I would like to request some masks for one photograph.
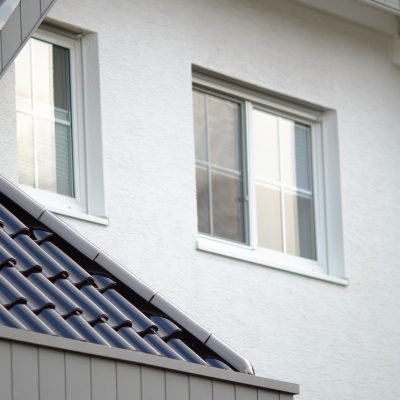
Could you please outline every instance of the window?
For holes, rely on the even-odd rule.
[[[241,87],[199,74],[194,74],[193,103],[195,142],[198,224],[200,248],[268,265],[300,272],[343,274],[337,270],[337,261],[333,260],[330,269],[328,259],[328,242],[338,239],[339,234],[329,230],[325,192],[331,193],[325,180],[325,173],[335,167],[325,159],[323,144],[323,111],[315,106],[309,108],[251,89]],[[337,193],[332,200],[337,203],[340,199]]]
[[[85,40],[80,35],[52,30],[41,30],[29,40],[15,61],[16,93],[17,140],[18,150],[18,171],[19,183],[27,192],[53,210],[69,214],[90,214],[100,216],[104,215],[103,207],[95,197],[102,189],[101,152],[97,154],[93,151],[101,147],[100,129],[96,138],[91,138],[90,131],[95,129],[93,109],[88,103],[96,91],[96,84],[88,90],[84,75],[91,63],[89,57],[84,66],[82,54],[85,54]],[[95,185],[90,178],[91,172],[96,169],[97,177]],[[90,72],[96,74],[97,67]]]

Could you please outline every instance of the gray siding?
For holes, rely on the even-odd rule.
[[[49,8],[56,0],[21,0],[16,8],[4,26],[0,33],[0,78],[14,59],[30,35],[37,27],[43,19]]]
[[[74,352],[0,339],[0,383],[2,400],[70,400],[74,399],[87,400],[255,400],[287,400],[294,399],[291,395],[211,378],[199,377],[192,374],[166,370],[162,368],[140,365],[130,362],[122,361],[90,355],[78,354]]]

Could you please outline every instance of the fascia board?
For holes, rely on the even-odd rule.
[[[397,13],[394,13],[392,8],[381,6],[369,0],[292,0],[322,11],[364,26],[388,35],[393,36],[397,35],[398,31],[398,20],[396,17]]]
[[[56,349],[78,353],[86,355],[133,363],[193,375],[220,380],[236,384],[240,384],[258,388],[277,391],[292,394],[299,394],[299,385],[297,384],[280,381],[216,368],[212,368],[184,361],[170,359],[140,352],[136,352],[119,349],[60,337],[47,335],[39,333],[0,326],[0,340],[5,340],[13,342],[19,342]]]

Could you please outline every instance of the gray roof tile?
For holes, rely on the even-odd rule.
[[[113,289],[109,289],[104,292],[104,297],[110,301],[117,308],[123,312],[132,322],[132,326],[137,333],[143,333],[152,329],[157,330],[157,326],[131,303],[115,290]]]
[[[220,341],[214,339],[212,335],[164,297],[155,291],[48,211],[43,209],[5,179],[0,176],[0,324],[9,327],[28,330],[51,335],[170,358],[205,365],[249,373],[254,373],[249,363]]]
[[[20,249],[24,250],[33,260],[35,265],[40,265],[43,273],[47,278],[53,280],[59,278],[68,276],[69,274],[66,269],[53,258],[51,257],[33,240],[27,235],[23,234],[16,236],[15,241],[20,245]],[[30,273],[30,270],[25,269],[24,272]],[[22,256],[17,255],[17,259]]]
[[[13,316],[4,306],[0,304],[0,324],[8,327],[20,329],[26,329],[26,327],[22,324],[20,320]]]
[[[7,234],[13,237],[18,234],[23,232],[25,233],[29,233],[29,229],[9,211],[4,207],[0,204],[0,222]]]
[[[56,335],[56,333],[47,325],[38,318],[36,314],[31,311],[27,305],[23,304],[18,304],[10,308],[10,312],[14,317],[18,319],[21,324],[26,327],[26,329],[39,333],[42,333],[52,335]]]
[[[33,271],[41,271],[41,268],[38,262],[29,254],[14,240],[2,229],[0,229],[0,239],[1,247],[11,255],[16,261],[17,266],[18,270],[24,273],[29,273]]]
[[[5,267],[0,271],[0,276],[4,278],[18,290],[25,298],[30,309],[35,312],[39,312],[47,308],[55,308],[55,304],[34,285],[19,271],[14,267]]]
[[[34,285],[54,303],[56,311],[63,317],[66,317],[72,314],[81,314],[82,310],[71,298],[64,294],[64,292],[58,289],[56,285],[55,285],[41,273],[32,273],[27,277]]]
[[[9,308],[14,305],[18,303],[26,304],[27,302],[26,298],[10,283],[8,281],[4,276],[0,276],[0,304],[7,308]]]

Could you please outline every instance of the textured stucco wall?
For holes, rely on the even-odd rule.
[[[258,375],[301,383],[301,400],[399,399],[400,353],[400,326],[398,315],[400,307],[400,246],[397,239],[400,226],[400,195],[398,107],[400,73],[388,59],[389,38],[373,31],[284,0],[159,0],[151,1],[59,0],[51,13],[51,17],[97,32],[99,36],[105,181],[108,227],[67,219],[81,232],[161,292],[251,360]],[[344,233],[345,269],[351,285],[344,287],[217,256],[195,250],[196,220],[194,153],[191,100],[191,64],[196,64],[263,87],[337,110],[339,127]],[[0,84],[1,173],[16,178],[16,151],[13,108],[13,74],[11,70]]]

